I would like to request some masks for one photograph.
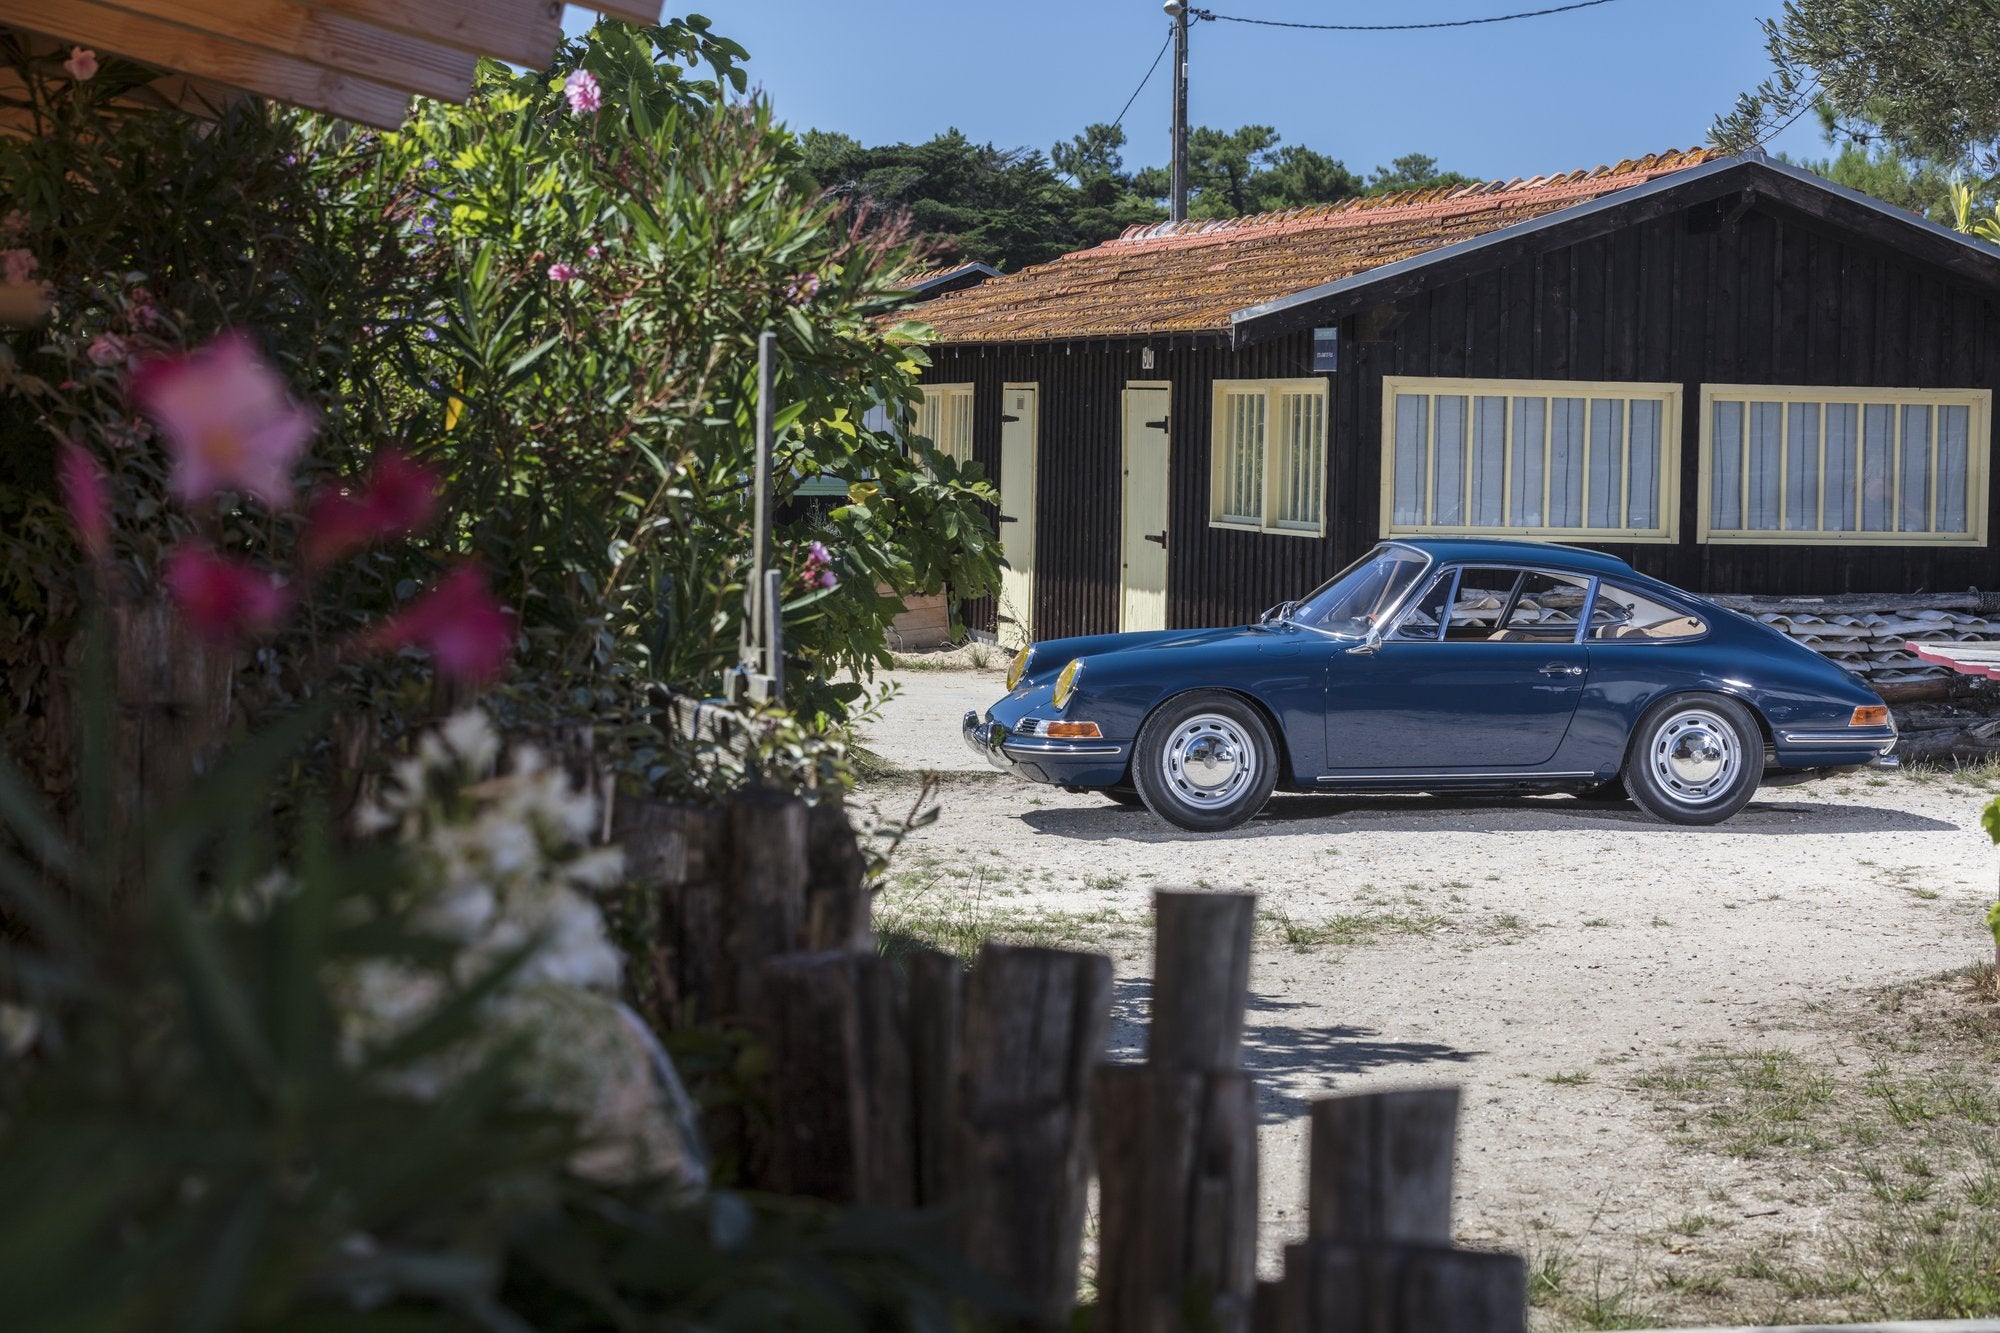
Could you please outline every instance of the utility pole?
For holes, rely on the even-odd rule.
[[[1172,150],[1170,220],[1177,223],[1186,220],[1188,188],[1188,134],[1187,111],[1190,7],[1182,0],[1165,0],[1163,7],[1175,24],[1172,124]]]

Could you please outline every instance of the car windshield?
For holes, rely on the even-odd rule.
[[[1429,558],[1417,550],[1398,546],[1380,546],[1285,612],[1283,620],[1343,637],[1362,638],[1383,622],[1429,565]]]

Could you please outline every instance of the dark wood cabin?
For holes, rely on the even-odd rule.
[[[1518,535],[1604,548],[1677,585],[1715,594],[1905,593],[1994,586],[1991,398],[2000,381],[2000,251],[1773,160],[1691,151],[1574,173],[1219,222],[1156,225],[928,303],[924,315],[937,331],[920,430],[996,478],[1010,566],[1001,598],[967,607],[969,625],[1012,639],[1237,622],[1311,586],[1388,534]]]

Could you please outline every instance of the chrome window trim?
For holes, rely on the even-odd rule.
[[[1413,591],[1420,586],[1425,586],[1425,577],[1439,561],[1433,554],[1405,541],[1383,540],[1370,549],[1369,556],[1388,548],[1396,548],[1419,556],[1424,562],[1422,567],[1404,595],[1384,616],[1385,623],[1393,623],[1399,619]],[[1287,619],[1282,622],[1310,632],[1318,633],[1337,642],[1348,643],[1357,641],[1318,627]],[[1357,564],[1369,557],[1365,556],[1352,563]],[[1365,637],[1358,642],[1368,642]]]
[[[1323,784],[1356,780],[1374,781],[1395,780],[1462,779],[1597,779],[1597,774],[1586,771],[1567,771],[1443,772],[1437,771],[1413,772],[1369,771],[1325,775],[1315,779],[1316,783]]]
[[[1600,576],[1579,571],[1500,561],[1459,560],[1442,570],[1439,577],[1451,576],[1455,584],[1447,600],[1438,636],[1426,639],[1405,639],[1397,637],[1392,632],[1383,636],[1382,643],[1438,643],[1455,642],[1445,637],[1451,610],[1456,604],[1459,580],[1467,567],[1516,572],[1520,574],[1541,574],[1559,579],[1576,578],[1586,581],[1584,609],[1577,630],[1568,642],[1573,645],[1584,645],[1589,616],[1594,612],[1597,591],[1602,580]],[[1503,627],[1506,614],[1511,612],[1519,596],[1522,579],[1517,577],[1516,585],[1496,627]],[[1543,646],[1561,646],[1561,641],[1535,641]],[[1404,613],[1414,609],[1414,600],[1407,598]],[[1422,583],[1422,590],[1426,592],[1437,582]],[[1460,643],[1490,641],[1486,640],[1459,640]],[[1681,642],[1687,640],[1663,640],[1662,642]],[[1400,623],[1400,613],[1395,623]]]

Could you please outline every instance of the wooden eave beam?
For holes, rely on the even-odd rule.
[[[289,0],[313,8],[359,20],[376,27],[536,69],[548,66],[561,40],[562,0]]]
[[[610,17],[641,26],[651,26],[659,23],[664,0],[597,0],[583,6]]]
[[[292,0],[101,0],[106,6],[259,48],[412,93],[462,102],[470,89],[478,57],[472,53],[383,28],[338,13],[313,9]]]
[[[0,0],[0,22],[63,41],[92,47],[150,65],[161,66],[280,100],[327,112],[382,129],[395,129],[404,121],[410,98],[405,92],[380,83],[109,6],[93,0]]]

